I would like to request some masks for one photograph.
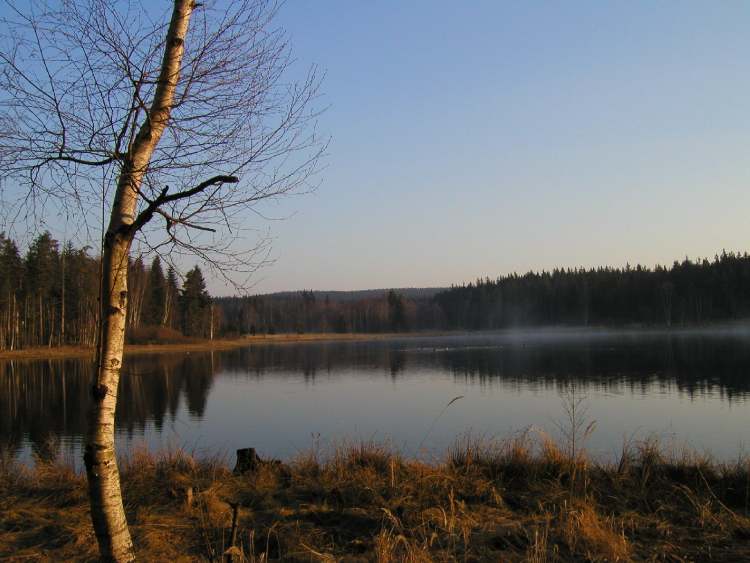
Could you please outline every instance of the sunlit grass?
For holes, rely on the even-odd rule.
[[[407,459],[382,444],[367,442],[343,444],[328,452],[308,451],[285,463],[266,461],[253,474],[233,475],[225,458],[199,458],[178,449],[157,453],[140,449],[121,461],[125,505],[141,560],[220,560],[230,548],[235,560],[335,561],[346,557],[372,561],[438,561],[459,560],[548,561],[586,560],[590,561],[667,560],[748,560],[750,556],[750,465],[746,459],[724,464],[693,453],[667,453],[653,440],[625,443],[619,458],[610,463],[598,463],[542,434],[528,431],[502,441],[465,437],[446,453],[445,458],[431,463]],[[88,519],[85,478],[62,460],[38,461],[31,469],[4,457],[0,462],[0,557],[90,560],[96,556],[94,537]],[[231,545],[234,506],[238,522],[235,545]]]

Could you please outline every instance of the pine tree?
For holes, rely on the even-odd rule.
[[[144,324],[155,326],[163,324],[165,308],[166,292],[166,282],[161,264],[160,258],[156,256],[153,261],[149,270],[143,309],[142,316]]]
[[[129,266],[128,285],[129,303],[127,324],[128,328],[136,328],[141,325],[142,313],[146,288],[146,272],[142,257],[139,255],[135,260],[130,262]]]
[[[197,265],[186,275],[180,298],[180,309],[183,333],[188,336],[203,337],[208,333],[211,300],[205,286],[205,282],[201,271]]]
[[[392,331],[403,331],[407,329],[406,322],[404,302],[403,297],[392,290],[390,290],[387,295],[387,299],[389,311],[389,318],[390,326]]]
[[[175,328],[179,327],[179,312],[178,308],[179,294],[179,285],[176,272],[173,267],[170,266],[167,271],[164,315],[162,324],[170,328]]]
[[[18,343],[20,326],[19,304],[23,277],[23,263],[17,246],[14,241],[5,237],[4,233],[0,233],[0,349],[13,349],[22,343]]]
[[[27,253],[25,263],[26,290],[25,299],[25,306],[27,317],[31,321],[28,327],[30,331],[29,340],[35,345],[52,345],[53,329],[57,320],[57,306],[59,302],[59,261],[58,242],[54,240],[49,232],[45,231],[32,242]]]

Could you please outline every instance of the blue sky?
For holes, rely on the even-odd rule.
[[[286,219],[248,225],[272,230],[274,264],[256,274],[253,292],[305,289],[348,289],[447,285],[510,272],[580,266],[669,263],[681,257],[711,257],[722,250],[750,250],[750,2],[522,1],[419,1],[287,0],[275,21],[288,32],[296,59],[295,73],[315,64],[325,71],[319,130],[332,138],[317,192],[264,205],[263,214]],[[218,278],[209,283],[214,294],[232,293]]]
[[[323,103],[330,106],[320,120],[320,128],[333,138],[318,192],[268,207],[270,213],[289,218],[272,224],[275,264],[258,275],[256,290],[329,289],[442,285],[510,272],[564,266],[637,263],[667,263],[684,256],[712,256],[723,249],[747,250],[750,166],[750,4],[739,2],[307,2],[290,0],[276,20],[289,32],[299,66],[316,63],[326,71]]]

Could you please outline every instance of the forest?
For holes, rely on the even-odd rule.
[[[301,332],[403,332],[415,330],[484,330],[536,326],[683,326],[750,318],[750,255],[723,252],[712,259],[675,261],[671,267],[658,266],[651,268],[637,266],[564,269],[503,276],[493,280],[488,278],[442,290],[425,292],[384,290],[378,295],[368,291],[362,299],[345,298],[335,299],[330,294],[310,291],[240,298],[222,298],[217,301],[221,304],[224,330],[242,334],[258,331]]]
[[[640,265],[621,268],[603,267],[588,269],[556,269],[550,272],[513,274],[492,280],[487,279],[449,289],[436,295],[435,299],[445,317],[446,326],[455,329],[485,330],[519,326],[550,325],[603,326],[656,326],[691,325],[750,318],[750,255],[723,252],[712,259],[675,261],[671,267],[656,266],[652,269]]]
[[[262,295],[211,298],[202,273],[196,265],[182,278],[171,266],[165,269],[158,255],[147,264],[140,255],[129,263],[128,340],[135,343],[179,341],[183,339],[282,333],[374,333],[442,330],[485,330],[537,326],[685,326],[750,318],[750,255],[723,252],[712,259],[675,261],[671,267],[577,268],[507,275],[446,288],[371,290],[359,292],[321,292],[308,290]],[[16,242],[0,233],[0,350],[67,345],[92,346],[96,343],[100,262],[89,247],[76,248],[69,242],[61,245],[46,231],[31,242],[23,256]]]
[[[0,351],[45,346],[92,346],[96,344],[97,332],[100,259],[90,254],[90,247],[76,248],[69,242],[62,245],[47,231],[34,238],[23,256],[16,242],[0,233]],[[165,272],[160,259],[157,255],[147,267],[140,256],[129,264],[129,304],[127,320],[128,337],[131,342],[140,342],[178,340],[184,337],[207,338],[212,337],[214,312],[201,270],[196,266],[181,279],[171,266]]]

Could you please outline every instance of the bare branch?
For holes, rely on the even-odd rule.
[[[251,224],[267,216],[262,202],[288,195],[306,193],[317,188],[319,163],[328,145],[314,130],[321,74],[314,67],[297,82],[288,80],[294,64],[285,34],[272,23],[278,7],[272,0],[210,0],[195,8],[185,42],[182,62],[163,134],[147,163],[132,160],[160,112],[159,89],[164,82],[165,37],[170,18],[168,12],[145,13],[138,4],[97,0],[67,0],[60,4],[32,0],[28,13],[12,8],[0,21],[0,174],[5,181],[4,210],[21,220],[37,224],[51,208],[80,220],[93,234],[101,223],[102,209],[111,208],[115,191],[111,187],[124,172],[137,169],[143,177],[132,189],[138,200],[130,234],[145,246],[176,245],[184,249],[197,248],[201,257],[234,271],[242,271],[243,248],[256,233]],[[154,215],[170,216],[170,229],[148,223]],[[236,181],[215,182],[219,176],[234,177]],[[234,251],[238,260],[227,260]]]
[[[215,229],[200,227],[190,223],[183,219],[172,216],[160,209],[162,205],[171,202],[190,197],[199,193],[214,185],[226,183],[236,183],[240,180],[235,176],[219,175],[204,181],[199,184],[194,188],[173,194],[168,194],[169,186],[165,186],[161,193],[153,200],[142,194],[143,199],[149,204],[143,211],[141,211],[129,228],[129,232],[131,236],[144,227],[151,219],[156,212],[162,215],[167,219],[167,229],[168,231],[173,223],[180,223],[191,227],[208,231],[215,232]]]

